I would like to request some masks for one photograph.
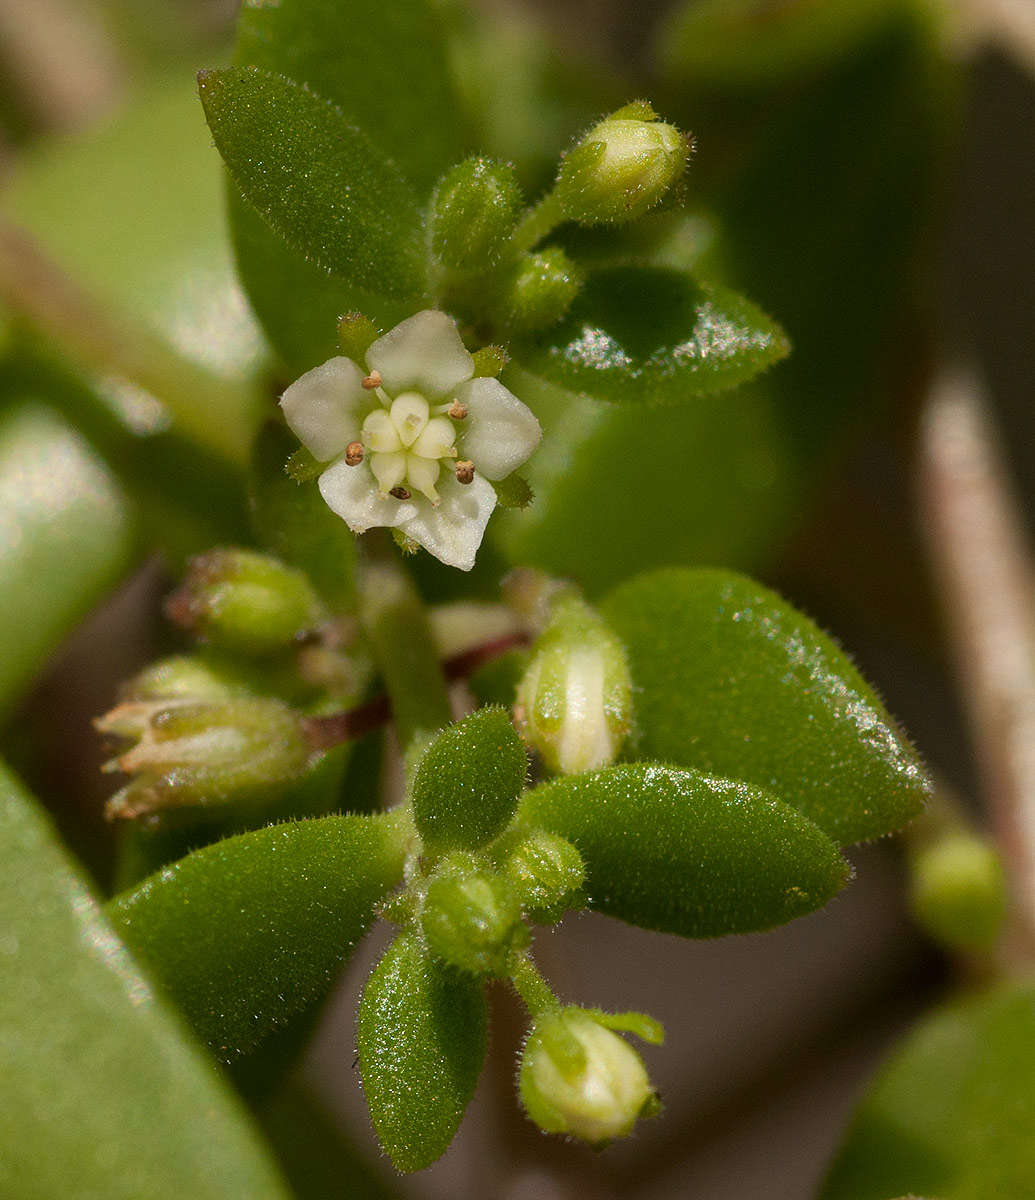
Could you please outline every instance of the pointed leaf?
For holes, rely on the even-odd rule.
[[[642,927],[692,937],[714,937],[771,928],[820,907],[845,884],[849,868],[831,841],[795,809],[750,784],[652,764],[632,764],[552,781],[524,794],[519,816],[573,841],[586,861],[589,907]]]
[[[449,67],[444,32],[435,5],[425,0],[350,0],[346,5],[339,0],[245,0],[238,21],[237,65],[257,67],[295,79],[339,106],[349,119],[361,126],[423,192],[464,153],[462,124]]]
[[[184,1011],[197,1033],[226,1062],[254,1048],[265,1036],[322,997],[373,917],[374,907],[401,878],[405,844],[398,818],[387,814],[376,816],[335,816],[283,824],[225,839],[189,855],[110,902],[108,913],[122,936]]]
[[[374,1126],[384,1148],[400,1172],[416,1171],[436,1160],[450,1144],[474,1091],[486,1050],[486,1008],[482,985],[470,976],[448,969],[430,957],[413,933],[402,933],[388,949],[366,985],[360,1006],[357,1040],[362,1081]]]
[[[237,186],[280,236],[313,262],[358,285],[389,296],[414,299],[423,293],[422,222],[414,197],[400,172],[336,106],[293,81],[252,68],[200,72],[199,89],[213,138]]]
[[[602,401],[628,405],[668,405],[689,403],[696,396],[737,386],[786,356],[790,345],[779,326],[743,297],[722,287],[701,284],[685,273],[665,268],[624,266],[594,271],[574,303],[565,322],[543,342],[515,356],[522,366],[561,388]]]
[[[797,807],[841,845],[877,837],[895,830],[918,814],[929,795],[929,782],[917,754],[844,653],[810,621],[773,592],[740,575],[720,570],[670,568],[636,577],[612,592],[601,609],[626,645],[637,698],[637,754],[753,782]]]
[[[207,1200],[233,1195],[263,1200],[286,1200],[286,1192],[238,1102],[222,1084],[209,1061],[151,989],[112,930],[36,806],[7,773],[0,771],[0,921],[4,984],[0,989],[0,1061],[5,1097],[0,1106],[0,1194],[11,1198],[103,1197],[107,1200],[179,1200],[185,1196]]]
[[[941,1200],[1020,1200],[1031,1195],[1035,1171],[1035,1109],[1032,1098],[1032,1081],[1035,1077],[1035,986],[1009,983],[981,996],[948,1004],[924,1020],[887,1064],[859,1110],[822,1191],[822,1200],[880,1200],[908,1194],[937,1197]]]

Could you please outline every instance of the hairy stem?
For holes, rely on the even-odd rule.
[[[515,958],[510,978],[513,986],[533,1019],[546,1010],[557,1007],[558,1002],[551,989],[527,953],[522,953]]]

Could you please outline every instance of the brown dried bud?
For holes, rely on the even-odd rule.
[[[353,441],[346,446],[345,455],[345,461],[348,466],[356,466],[363,462],[364,456],[364,449],[361,443],[357,441]]]

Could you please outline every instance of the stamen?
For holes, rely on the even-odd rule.
[[[362,463],[364,458],[364,449],[362,443],[355,441],[348,444],[345,451],[345,460],[347,465],[351,467],[356,466]]]
[[[467,485],[473,483],[475,470],[473,462],[469,460],[460,460],[455,465],[455,473],[457,481],[462,484]]]
[[[454,400],[447,410],[448,417],[458,421],[463,420],[468,416],[468,408],[458,400]]]
[[[362,387],[367,390],[374,390],[380,387],[383,382],[383,377],[377,370],[373,370],[369,375],[362,380]]]
[[[406,488],[400,485],[390,488],[388,495],[403,501],[411,499],[411,492]]]

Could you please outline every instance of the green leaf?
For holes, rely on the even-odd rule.
[[[569,391],[603,401],[628,405],[669,405],[689,403],[700,393],[719,391],[744,383],[787,355],[790,345],[779,326],[743,297],[722,287],[701,284],[683,272],[658,267],[618,266],[594,271],[575,301],[565,322],[544,341],[515,356],[518,362],[528,370]]]
[[[416,826],[431,854],[454,849],[477,849],[504,831],[517,806],[517,798],[525,783],[527,761],[524,747],[506,712],[502,707],[484,707],[441,733],[428,748],[418,766],[413,785],[413,813]]]
[[[289,79],[251,68],[199,72],[199,90],[214,140],[232,176],[248,201],[261,213],[280,236],[312,262],[374,292],[403,299],[415,299],[423,294],[422,221],[412,192],[397,168],[383,157],[364,132],[351,124],[338,107]]]
[[[11,406],[0,419],[0,610],[4,618],[0,639],[0,711],[8,707],[47,657],[129,565],[133,547],[133,515],[117,482],[83,437],[53,411],[33,402]]]
[[[1024,1200],[1031,1195],[1035,1174],[1035,1108],[1031,1089],[1035,1071],[1035,987],[1030,982],[1004,984],[989,993],[945,1005],[922,1022],[887,1064],[861,1106],[822,1191],[822,1200],[881,1200],[910,1193],[947,1200]]]
[[[642,927],[692,937],[715,937],[770,928],[817,909],[838,892],[847,880],[849,868],[829,839],[793,807],[750,784],[652,764],[630,764],[548,782],[525,794],[519,812],[524,822],[542,826],[574,842],[586,864],[589,907]]]
[[[450,1144],[475,1089],[486,1049],[486,1005],[480,982],[439,964],[426,953],[413,933],[401,933],[387,951],[365,986],[359,1013],[357,1043],[362,1081],[374,1126],[385,1151],[401,1172],[421,1170],[437,1159]]]
[[[447,48],[436,5],[423,0],[348,0],[282,0],[274,5],[265,0],[244,0],[238,23],[237,65],[258,67],[300,81],[341,108],[350,121],[357,123],[393,158],[422,193],[464,153],[463,125],[449,71]]]
[[[385,816],[335,816],[283,824],[229,838],[195,852],[111,901],[108,912],[122,936],[180,1006],[199,1035],[219,1058],[229,1061],[246,1052],[329,990],[335,975],[371,921],[374,907],[401,878],[405,841],[397,817]]]
[[[40,1200],[66,1196],[93,1196],[113,1200],[176,1200],[188,1196],[211,1200],[231,1194],[262,1200],[286,1200],[286,1193],[237,1100],[224,1088],[207,1057],[187,1038],[174,1014],[165,1010],[113,932],[35,805],[10,775],[0,769],[0,924],[4,964],[0,1003],[0,1042],[6,1100],[0,1125],[0,1195]]]
[[[901,827],[921,811],[931,787],[920,760],[871,689],[834,642],[775,593],[742,576],[722,570],[673,568],[639,576],[615,590],[600,608],[625,643],[637,698],[637,754],[753,782],[794,805],[841,845],[878,837]]]

